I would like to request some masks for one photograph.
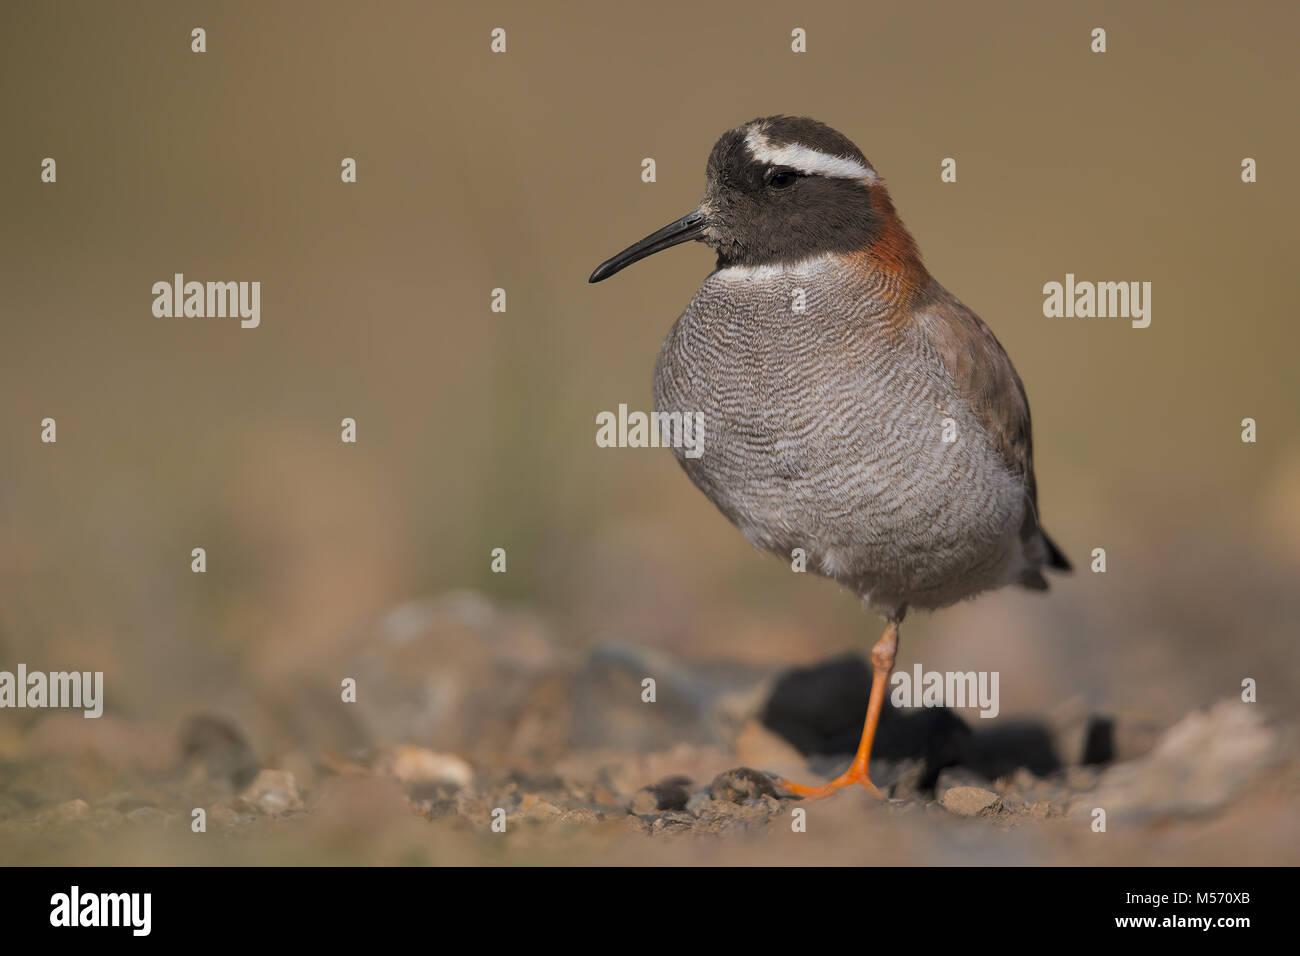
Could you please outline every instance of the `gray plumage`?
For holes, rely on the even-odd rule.
[[[1046,553],[1036,536],[1022,542],[1020,531],[1028,504],[1024,484],[994,451],[968,401],[958,394],[951,375],[919,326],[897,330],[870,276],[849,271],[838,257],[828,256],[800,267],[751,273],[744,267],[716,271],[706,280],[663,344],[655,372],[656,409],[704,412],[704,453],[696,459],[674,450],[690,478],[753,544],[789,559],[795,547],[805,549],[810,569],[842,582],[887,617],[906,606],[935,608],[1010,582],[1043,564]],[[933,309],[944,308],[944,291],[933,280],[926,296]],[[791,312],[796,288],[804,290],[805,312]]]
[[[706,242],[718,252],[718,263],[664,341],[655,370],[656,410],[704,414],[704,452],[696,458],[674,449],[689,477],[753,544],[790,560],[795,548],[805,549],[808,569],[840,581],[889,619],[899,621],[908,607],[937,608],[1010,583],[1045,589],[1042,567],[1068,568],[1068,562],[1039,529],[1028,403],[1018,376],[990,329],[927,273],[875,170],[847,138],[814,120],[771,116],[723,134],[709,158],[706,194],[698,209],[598,267],[591,281],[599,281],[638,259],[688,238]]]

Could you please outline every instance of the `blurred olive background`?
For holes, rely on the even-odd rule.
[[[651,373],[659,343],[713,262],[702,245],[671,250],[595,287],[585,277],[601,259],[694,207],[715,137],[760,114],[809,114],[848,134],[882,173],[933,274],[990,323],[1017,365],[1032,402],[1042,516],[1079,570],[1044,596],[1006,591],[905,625],[900,666],[1000,670],[1003,713],[1040,710],[1073,695],[1093,706],[1177,715],[1261,680],[1260,701],[1294,717],[1300,537],[1300,396],[1295,295],[1295,8],[1273,3],[759,3],[738,4],[129,3],[5,3],[0,13],[3,346],[0,351],[0,666],[106,671],[107,712],[162,724],[313,673],[338,681],[337,661],[363,644],[387,609],[416,596],[466,587],[538,613],[573,654],[613,636],[690,656],[795,663],[872,643],[880,625],[834,585],[755,553],[659,449],[600,450],[593,441],[597,411],[651,408]],[[262,327],[243,331],[235,320],[153,317],[151,285],[178,272],[188,279],[261,281]],[[1081,279],[1152,282],[1153,322],[1142,331],[1122,319],[1045,319],[1041,287],[1070,272]],[[0,732],[10,738],[32,715],[8,712]],[[508,574],[489,572],[492,548],[508,549]],[[1108,573],[1088,573],[1091,549],[1106,548]],[[341,418],[358,420],[358,444],[339,441]],[[1090,30],[1107,29],[1109,53],[1090,53]],[[492,28],[507,29],[508,53],[489,53]],[[357,159],[359,182],[340,183],[342,158]],[[958,183],[940,183],[942,158],[957,159]],[[58,444],[39,442],[44,417],[57,419]],[[1245,156],[1259,161],[1259,183],[1240,182]],[[1245,416],[1259,421],[1258,444],[1240,442]],[[190,572],[193,547],[207,548],[208,573]],[[207,29],[207,53],[189,52],[193,27]],[[790,52],[792,28],[807,30],[807,54]],[[45,156],[57,159],[57,184],[39,181]],[[657,183],[640,181],[642,158],[657,160]],[[495,287],[508,294],[506,314],[489,311]]]

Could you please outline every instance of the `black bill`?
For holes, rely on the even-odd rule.
[[[706,225],[706,218],[703,212],[697,209],[630,246],[604,262],[595,269],[589,278],[589,283],[596,283],[611,276],[631,264],[655,253],[681,243],[700,238]]]

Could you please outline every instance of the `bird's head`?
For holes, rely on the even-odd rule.
[[[709,155],[705,196],[697,208],[599,265],[588,281],[598,282],[646,256],[689,240],[703,241],[718,253],[718,267],[792,264],[826,253],[852,254],[878,248],[894,260],[915,259],[915,246],[897,219],[882,181],[858,148],[845,135],[811,118],[775,116],[751,121],[722,135]]]

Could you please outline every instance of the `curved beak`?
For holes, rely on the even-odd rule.
[[[631,264],[655,253],[684,242],[700,238],[707,224],[706,215],[699,208],[651,234],[602,263],[593,272],[587,281],[594,283],[604,280]]]

